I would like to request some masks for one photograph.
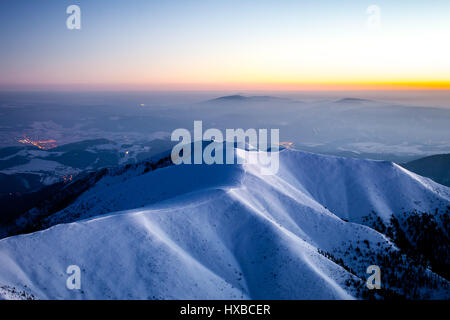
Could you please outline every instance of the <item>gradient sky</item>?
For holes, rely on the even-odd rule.
[[[87,1],[45,0],[1,0],[0,5],[0,89],[112,89],[136,90],[155,89],[167,90],[174,89],[265,89],[275,90],[290,89],[329,89],[450,88],[450,0],[424,1],[350,1],[216,0],[212,1],[170,0],[91,0]],[[79,4],[82,15],[82,30],[68,30],[66,26],[66,7],[72,4]],[[381,28],[373,31],[367,27],[367,6],[377,4],[381,10]]]

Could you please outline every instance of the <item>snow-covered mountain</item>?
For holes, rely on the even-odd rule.
[[[33,223],[40,231],[0,239],[0,297],[33,297],[45,299],[345,299],[400,297],[432,299],[449,299],[448,264],[450,189],[412,173],[390,162],[351,159],[313,154],[289,149],[280,150],[280,171],[275,175],[262,175],[258,165],[168,165],[163,161],[158,165],[140,164],[113,171],[104,171],[60,210],[45,211],[47,207],[35,208],[27,214],[39,216],[39,224]],[[81,290],[67,290],[65,269],[70,265],[78,265],[82,271]],[[365,285],[367,267],[374,264],[381,268],[382,290],[368,290]],[[27,216],[17,220],[18,225],[27,223]],[[250,151],[237,150],[241,156]]]

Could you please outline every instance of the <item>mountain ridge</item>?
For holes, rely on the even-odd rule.
[[[41,231],[0,240],[0,259],[6,263],[0,274],[0,284],[20,290],[28,289],[28,293],[38,298],[94,299],[98,298],[183,299],[347,299],[403,297],[432,299],[449,297],[448,280],[430,270],[427,264],[418,263],[414,253],[399,246],[398,233],[405,229],[407,239],[418,239],[415,233],[407,228],[407,217],[423,217],[422,212],[428,212],[437,226],[432,232],[444,235],[448,228],[445,218],[450,207],[450,189],[418,176],[390,162],[349,159],[311,154],[290,149],[280,150],[280,171],[274,176],[261,175],[259,165],[189,165],[171,166],[137,175],[120,174],[114,177],[104,177],[66,209],[49,218],[58,220],[52,227]],[[64,286],[65,263],[79,264],[85,275],[83,292],[68,291]],[[383,291],[371,292],[365,288],[366,269],[369,264],[379,264],[383,272]],[[404,273],[410,274],[423,285],[399,281]],[[82,213],[86,213],[71,219],[71,215]]]

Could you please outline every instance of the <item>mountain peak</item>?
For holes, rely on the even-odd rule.
[[[343,98],[339,100],[336,101],[336,103],[355,103],[370,102],[374,102],[371,100],[358,98],[354,98],[348,97],[347,98]]]
[[[237,95],[232,95],[219,97],[212,100],[213,101],[240,101],[249,99],[249,98],[242,95],[236,94]]]
[[[221,101],[230,102],[237,102],[246,101],[251,102],[255,101],[260,102],[270,101],[279,100],[286,100],[288,99],[278,97],[270,96],[246,96],[238,94],[234,95],[232,95],[219,97],[208,101],[213,102],[217,102]]]

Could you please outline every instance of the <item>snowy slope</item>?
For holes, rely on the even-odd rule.
[[[93,299],[301,299],[346,299],[361,298],[367,265],[387,263],[382,270],[394,262],[389,257],[397,257],[399,250],[385,235],[361,224],[364,217],[374,212],[387,223],[391,215],[415,210],[445,215],[450,202],[449,189],[390,163],[323,156],[292,150],[282,150],[280,154],[280,171],[274,176],[261,175],[257,165],[186,165],[166,167],[143,174],[126,174],[104,177],[68,207],[46,219],[51,228],[30,234],[0,239],[0,285],[40,298]],[[395,292],[401,292],[386,275],[416,272],[435,281],[435,285],[421,285],[418,291],[421,298],[450,298],[447,281],[429,270],[413,269],[406,262],[406,267],[385,273],[386,286]],[[82,289],[74,292],[66,288],[66,267],[73,264],[80,266],[82,273]],[[351,250],[357,247],[357,256]]]
[[[357,222],[361,222],[362,217],[366,216],[374,211],[385,220],[389,219],[390,215],[415,210],[428,212],[438,208],[446,208],[450,200],[450,189],[436,183],[429,179],[414,174],[391,162],[365,160],[327,156],[296,151],[281,153],[283,167],[279,175],[283,180],[288,181],[295,187],[305,191],[311,197],[316,200],[342,218]]]

